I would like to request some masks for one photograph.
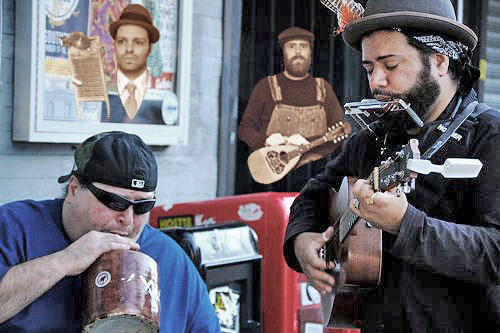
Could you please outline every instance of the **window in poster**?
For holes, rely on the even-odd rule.
[[[16,33],[13,137],[15,141],[78,143],[99,131],[120,130],[140,135],[147,144],[158,145],[182,144],[187,143],[189,112],[190,66],[193,0],[46,0],[32,2],[24,1],[16,5]],[[113,40],[108,30],[109,24],[118,20],[124,8],[132,3],[140,4],[149,10],[154,24],[160,33],[160,40],[153,44],[147,60],[147,90],[134,119],[127,118],[116,84],[116,59]],[[107,101],[75,101],[75,78],[68,54],[69,47],[61,45],[75,30],[103,45],[101,49],[103,76],[107,90],[112,117],[108,117]],[[87,75],[94,75],[90,66]],[[125,118],[112,115],[124,114]]]

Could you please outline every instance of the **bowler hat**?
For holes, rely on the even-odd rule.
[[[131,4],[125,7],[120,16],[120,19],[110,24],[109,29],[112,38],[115,39],[118,28],[123,25],[135,25],[140,26],[147,30],[148,32],[150,43],[155,43],[160,39],[160,34],[156,27],[153,24],[152,18],[148,10],[142,6],[138,4]]]
[[[419,29],[427,31],[433,31],[461,42],[473,50],[477,44],[478,38],[476,34],[468,27],[460,23],[456,19],[455,12],[450,0],[400,0],[396,1],[392,0],[368,0],[363,17],[348,24],[343,33],[343,37],[346,43],[355,49],[361,50],[361,38],[368,33],[378,30],[397,28],[406,28]]]
[[[297,27],[292,27],[287,29],[286,29],[279,34],[278,37],[279,44],[283,47],[284,44],[288,41],[295,39],[302,39],[307,40],[311,44],[311,48],[312,48],[312,44],[314,40],[314,34],[304,29]]]

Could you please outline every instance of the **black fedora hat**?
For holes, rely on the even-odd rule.
[[[348,24],[343,33],[343,37],[346,43],[355,49],[361,50],[361,38],[368,33],[372,31],[395,28],[405,28],[420,29],[428,31],[434,31],[461,42],[472,50],[476,47],[478,39],[477,35],[467,26],[458,22],[456,19],[455,12],[450,0],[368,0],[363,17]]]
[[[113,39],[115,39],[118,28],[123,25],[133,25],[140,26],[147,30],[149,35],[150,43],[155,43],[160,39],[160,34],[157,28],[153,24],[151,15],[147,9],[142,6],[138,4],[131,4],[124,8],[120,16],[120,19],[110,24],[109,29],[110,34]]]

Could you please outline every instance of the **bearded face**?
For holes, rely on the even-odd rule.
[[[400,94],[393,94],[389,92],[376,89],[373,91],[373,95],[384,95],[389,97],[392,99],[402,99],[409,103],[413,111],[423,120],[434,104],[441,92],[441,89],[436,79],[432,78],[429,57],[429,56],[423,54],[422,59],[423,67],[417,80],[408,90],[407,92]],[[415,122],[410,117],[407,112],[401,111],[397,111],[395,112],[388,112],[381,117],[384,127],[389,131],[405,131],[416,126]]]
[[[285,70],[291,75],[297,77],[304,77],[309,71],[310,66],[311,62],[311,50],[310,45],[308,41],[300,40],[293,40],[286,43],[285,44],[283,49],[284,53]]]
[[[292,76],[301,77],[305,76],[309,71],[311,60],[310,56],[306,58],[300,55],[296,55],[289,59],[285,56],[285,69],[288,73],[292,75]]]

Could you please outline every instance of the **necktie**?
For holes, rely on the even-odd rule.
[[[135,94],[136,86],[131,82],[129,82],[126,87],[129,93],[129,95],[126,101],[124,106],[127,114],[130,119],[133,119],[137,113],[137,103],[135,99]]]

